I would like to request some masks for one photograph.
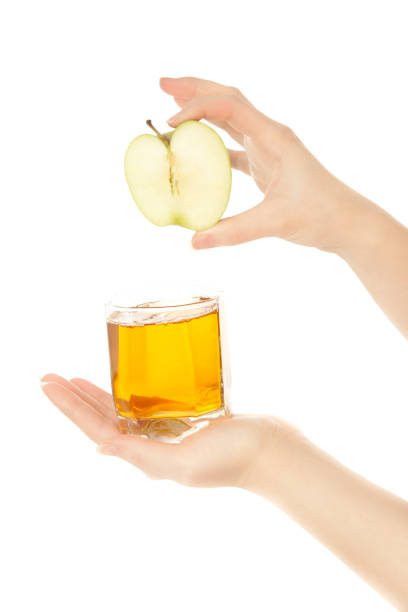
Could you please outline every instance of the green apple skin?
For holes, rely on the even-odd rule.
[[[229,155],[222,140],[215,130],[200,122],[191,120],[180,124],[176,129],[159,137],[151,134],[141,134],[131,142],[125,154],[125,176],[134,201],[144,216],[150,221],[158,226],[179,225],[195,231],[202,231],[210,228],[222,217],[228,204],[231,188],[232,176]]]

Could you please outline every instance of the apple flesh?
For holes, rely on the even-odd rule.
[[[198,121],[189,120],[180,124],[175,130],[163,135],[143,134],[137,137],[130,143],[125,156],[125,173],[127,182],[134,200],[140,210],[148,220],[159,226],[178,225],[200,232],[211,227],[222,217],[228,203],[231,187],[231,169],[229,155],[221,138],[212,128]]]

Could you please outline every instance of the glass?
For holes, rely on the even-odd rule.
[[[208,423],[210,419],[228,416],[230,412],[229,399],[230,382],[224,322],[222,297],[217,293],[182,298],[154,299],[142,302],[132,299],[116,299],[106,304],[106,312],[110,358],[112,392],[121,431],[139,434],[168,441],[177,441]]]

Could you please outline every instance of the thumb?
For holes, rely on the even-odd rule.
[[[240,214],[230,217],[221,220],[213,227],[208,230],[196,233],[192,239],[192,245],[194,249],[202,249],[220,246],[225,246],[234,245],[250,241],[270,235],[268,228],[268,210],[264,201],[256,206]]]

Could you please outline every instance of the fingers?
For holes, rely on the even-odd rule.
[[[278,135],[280,125],[259,112],[241,92],[235,87],[223,85],[212,81],[190,77],[173,78],[163,77],[160,81],[160,87],[167,93],[173,96],[177,104],[185,110],[185,106],[190,112],[191,104],[202,98],[221,98],[234,100],[246,108],[246,113],[242,112],[242,118],[247,127],[243,127],[242,122],[237,122],[235,117],[231,123],[228,112],[226,117],[222,112],[209,117],[209,108],[207,115],[203,114],[199,117],[188,116],[184,113],[181,117],[174,126],[187,119],[194,119],[205,118],[212,123],[228,132],[231,137],[242,145],[244,134],[253,135],[262,127],[262,134],[267,126],[271,132],[271,136]],[[250,121],[254,122],[254,131],[250,131]],[[248,120],[245,121],[244,113]],[[253,113],[249,114],[251,109]]]
[[[69,381],[53,373],[51,373],[44,376],[41,380],[42,384],[48,382],[55,382],[71,390],[103,415],[109,418],[115,418],[115,412],[112,397],[90,383],[86,383],[90,386],[101,392],[100,398],[95,392],[93,395],[88,393],[87,385],[84,385],[82,389],[75,381],[81,381],[80,379],[72,379]],[[106,401],[103,395],[105,393],[110,400],[110,403]],[[82,381],[85,383],[88,381]]]
[[[236,130],[231,127],[226,121],[218,120],[210,120],[212,124],[224,130],[236,141],[241,145],[245,144],[244,143],[244,138],[242,134]],[[175,97],[174,99],[176,103],[179,106],[183,108],[189,101],[189,99]]]
[[[178,106],[183,107],[193,98],[207,96],[226,95],[235,96],[245,102],[252,107],[250,103],[237,88],[223,85],[211,81],[189,77],[183,77],[181,78],[164,78],[160,79],[160,87],[167,93],[173,96],[175,101]],[[209,122],[224,130],[235,140],[242,145],[243,143],[243,135],[238,131],[234,129],[225,121],[218,119],[213,119]]]
[[[181,107],[185,106],[185,104],[190,100],[187,98],[173,97],[177,105]]]
[[[193,236],[192,243],[193,248],[198,249],[213,248],[213,247],[234,245],[246,242],[270,235],[270,231],[268,225],[268,214],[263,202],[253,208],[240,214],[221,220],[212,228],[204,232],[197,233]]]
[[[112,395],[86,380],[81,378],[74,378],[70,380],[74,385],[84,393],[85,393],[87,397],[97,402],[97,403],[101,408],[106,416],[115,416],[115,409],[113,400]]]
[[[176,98],[187,99],[204,96],[234,95],[249,103],[249,102],[237,88],[220,84],[212,81],[191,77],[172,78],[166,77],[162,77],[160,80],[160,87],[167,93]]]
[[[73,390],[73,386],[69,381],[58,375],[54,373],[50,373],[48,374],[47,374],[41,378],[41,384],[51,382],[55,382]]]
[[[42,384],[43,391],[52,402],[56,406],[72,421],[91,439],[98,444],[107,438],[114,436],[117,432],[117,428],[114,422],[107,419],[75,392],[66,386],[56,382],[48,382],[44,380]]]
[[[180,112],[167,121],[170,126],[175,127],[184,121],[206,119],[209,121],[225,121],[232,129],[249,136],[255,137],[263,132],[268,125],[268,119],[253,107],[249,105],[244,101],[233,95],[225,95],[221,96],[213,96],[194,98],[185,105]]]
[[[179,444],[175,445],[148,439],[135,435],[121,435],[119,434],[100,445],[98,450],[101,454],[117,456],[127,461],[140,469],[152,478],[161,479],[170,479],[178,481],[182,480],[186,465],[183,459],[183,449]]]
[[[230,149],[228,149],[231,165],[232,168],[239,170],[247,174],[250,174],[247,154],[243,151],[239,151]]]

